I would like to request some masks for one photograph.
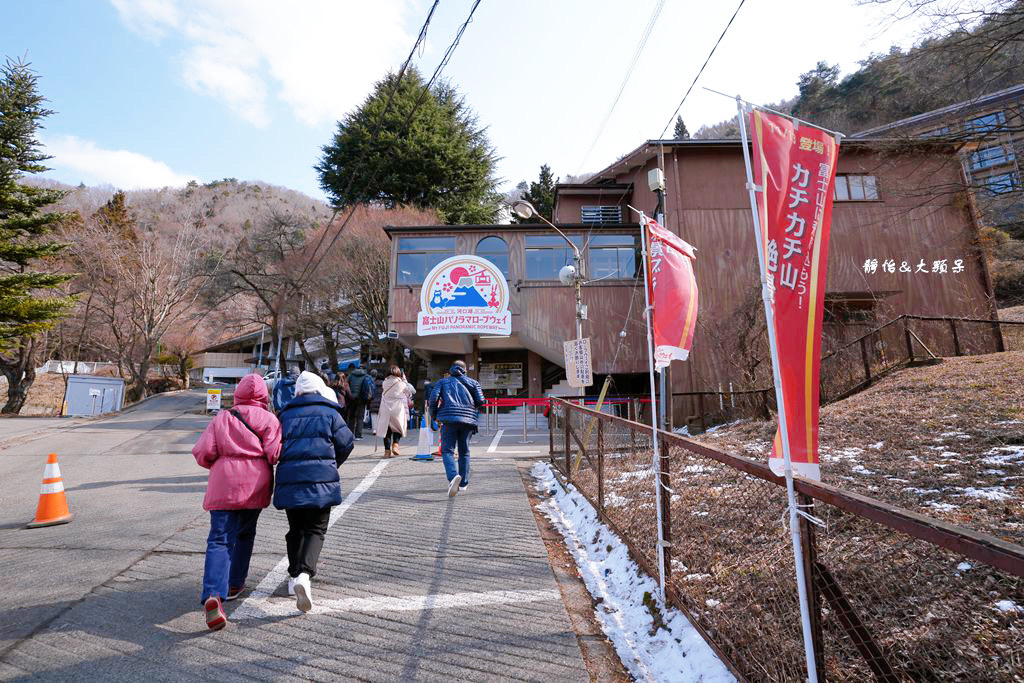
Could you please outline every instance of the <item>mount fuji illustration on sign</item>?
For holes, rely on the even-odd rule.
[[[473,333],[492,335],[508,335],[511,331],[511,315],[508,311],[509,291],[504,275],[494,264],[480,257],[467,255],[452,257],[435,266],[428,275],[421,289],[421,309],[417,322],[417,335]]]

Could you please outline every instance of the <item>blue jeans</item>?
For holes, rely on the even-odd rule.
[[[211,525],[207,544],[201,601],[205,602],[211,596],[227,597],[229,587],[240,587],[244,585],[248,572],[255,537],[257,522],[262,509],[243,509],[239,510],[210,510]]]
[[[475,430],[474,426],[462,423],[445,423],[440,426],[442,458],[448,482],[454,478],[457,472],[461,477],[461,487],[469,484],[469,439]],[[459,453],[457,471],[454,455],[457,445]]]

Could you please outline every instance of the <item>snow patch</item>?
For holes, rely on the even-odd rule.
[[[858,464],[851,467],[851,471],[859,474],[863,474],[870,475],[875,474],[875,472],[866,468]]]
[[[957,565],[957,570],[963,572],[972,569],[972,565],[967,562],[962,562]]]
[[[980,488],[969,487],[960,489],[963,493],[958,495],[968,496],[973,497],[986,499],[994,501],[1008,500],[1011,496],[1004,486],[994,486],[994,487]]]
[[[872,444],[868,445],[868,448],[876,450],[881,450],[885,443],[884,441],[879,441],[879,442]]]
[[[1001,600],[995,603],[995,606],[999,611],[1008,613],[1013,612],[1017,612],[1024,613],[1024,608],[1011,600]]]
[[[531,471],[538,490],[550,496],[538,506],[563,536],[591,595],[601,601],[601,609],[595,610],[595,616],[631,675],[637,680],[715,683],[736,680],[682,613],[665,605],[658,597],[658,582],[642,573],[618,537],[599,521],[593,508],[571,483],[564,490],[547,463],[538,462]],[[651,596],[662,616],[664,626],[651,635],[653,620],[651,612],[643,603],[645,592]]]
[[[948,503],[935,501],[930,501],[925,503],[926,506],[934,510],[941,512],[949,512],[959,510],[959,506]]]

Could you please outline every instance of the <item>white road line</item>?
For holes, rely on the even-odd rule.
[[[562,596],[558,590],[540,590],[472,592],[449,594],[415,595],[394,597],[351,598],[332,600],[315,600],[311,614],[325,614],[347,612],[359,612],[372,613],[392,611],[420,611],[424,610],[560,600]],[[236,613],[231,616],[232,620],[266,618],[301,614],[295,605],[294,599],[279,598],[272,600],[265,598],[251,599],[246,601],[248,608],[243,616]]]
[[[271,595],[274,591],[287,577],[288,558],[286,554],[277,564],[260,582],[253,591],[231,615],[232,619],[243,619],[254,615],[259,609],[256,605]],[[389,462],[385,460],[378,463],[339,505],[332,510],[329,521],[328,529],[348,510],[375,481]]]
[[[497,431],[489,447],[488,448],[487,452],[494,452],[497,448],[500,439],[504,432],[503,428],[502,430]]]

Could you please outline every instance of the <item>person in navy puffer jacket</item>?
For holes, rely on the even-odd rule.
[[[442,458],[449,484],[448,495],[453,498],[460,490],[465,491],[469,484],[469,437],[478,431],[478,416],[484,405],[484,398],[481,386],[476,380],[465,376],[466,366],[463,361],[455,361],[449,371],[449,375],[433,385],[428,400],[428,406],[432,419],[440,422]],[[457,469],[453,456],[457,445],[459,453]]]
[[[289,594],[295,594],[298,609],[307,613],[312,607],[310,580],[316,573],[316,566],[330,518],[331,507],[340,504],[342,499],[338,469],[353,450],[354,438],[345,422],[334,392],[314,373],[302,372],[296,382],[296,395],[279,413],[282,432],[282,448],[277,467],[273,503],[276,508],[286,510],[289,527],[286,537],[289,566]]]

